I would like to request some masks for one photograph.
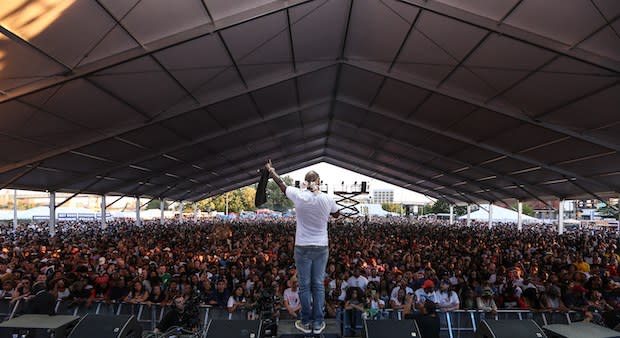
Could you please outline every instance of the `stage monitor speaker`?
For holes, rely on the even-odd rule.
[[[142,327],[137,321],[135,316],[131,315],[114,315],[110,316],[102,315],[90,315],[90,314],[83,317],[77,324],[69,336],[69,338],[142,338]]]
[[[366,181],[362,181],[361,184],[361,191],[362,193],[366,193],[367,191],[367,183]]]
[[[620,332],[596,324],[580,322],[569,324],[557,324],[545,325],[543,328],[546,333],[548,338],[579,338],[583,337],[592,338],[620,338]]]
[[[414,320],[366,320],[364,322],[365,338],[417,338],[424,337],[420,335],[420,331],[417,324]]]
[[[0,324],[0,337],[15,337],[38,338],[67,338],[69,334],[80,318],[76,316],[56,315],[57,316],[41,315],[23,315],[1,323]]]
[[[541,327],[533,320],[482,320],[479,325],[475,334],[475,338],[545,338],[547,337]]]
[[[207,329],[206,338],[262,338],[261,332],[263,324],[261,320],[211,320],[208,325]]]

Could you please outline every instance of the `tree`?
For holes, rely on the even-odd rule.
[[[160,204],[161,204],[159,199],[153,199],[147,204],[146,209],[160,209]],[[171,204],[172,203],[168,201],[164,201],[164,209],[167,209]]]
[[[267,185],[266,190],[267,196],[267,200],[265,204],[260,207],[283,212],[293,208],[294,205],[292,201],[285,196],[280,190],[276,183],[270,180]],[[286,185],[293,185],[293,179],[289,176],[285,176],[282,178]]]
[[[237,212],[255,210],[254,199],[256,192],[255,188],[251,187],[245,187],[231,191],[230,191],[220,195],[214,196],[198,202],[198,208],[202,211],[214,211],[225,212],[227,200],[228,200],[228,212]]]
[[[423,209],[423,214],[429,214],[450,213],[450,208],[449,210],[450,205],[447,201],[443,200],[438,200],[431,205],[425,205]],[[455,216],[461,216],[467,214],[467,206],[458,206],[454,205],[454,212]]]
[[[449,204],[444,200],[436,200],[433,204],[429,206],[429,205],[424,206],[424,214],[428,214],[449,213]]]
[[[381,205],[382,209],[383,209],[390,212],[398,213],[400,214],[401,212],[402,204],[398,203],[382,203]]]

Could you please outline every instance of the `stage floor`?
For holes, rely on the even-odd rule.
[[[327,338],[340,338],[341,336],[340,328],[338,324],[335,319],[325,319],[326,327],[324,331],[319,335],[310,334],[306,334],[302,333],[295,328],[294,324],[295,320],[280,320],[278,324],[278,337],[283,338],[302,338],[306,337]]]

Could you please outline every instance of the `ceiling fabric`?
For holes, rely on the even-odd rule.
[[[281,173],[323,161],[456,204],[559,198],[603,198],[620,195],[620,2],[607,0],[508,0],[496,1],[430,0],[243,0],[180,0],[171,5],[168,0],[14,0],[0,9],[0,187],[102,194],[113,194],[194,201],[257,182],[257,170],[270,158]]]

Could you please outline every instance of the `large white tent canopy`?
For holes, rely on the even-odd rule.
[[[14,0],[1,3],[0,15],[0,188],[12,188],[137,196],[195,201],[255,182],[257,169],[269,158],[282,173],[322,161],[454,203],[560,198],[603,198],[620,194],[620,113],[620,0],[501,0],[489,1],[435,0],[178,0]]]

